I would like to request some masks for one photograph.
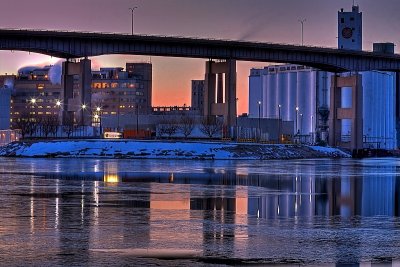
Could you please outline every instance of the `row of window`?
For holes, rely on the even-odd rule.
[[[98,89],[115,88],[126,88],[135,89],[144,88],[144,84],[134,83],[118,83],[116,82],[108,83],[102,82],[104,83],[97,82],[93,82],[91,87],[94,89]]]
[[[143,92],[137,91],[125,92],[127,91],[121,92],[107,91],[103,91],[101,92],[96,92],[92,94],[95,95],[132,95],[143,96],[144,94]]]

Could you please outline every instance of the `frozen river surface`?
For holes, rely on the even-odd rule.
[[[162,266],[255,265],[356,266],[400,266],[400,159],[334,160],[250,161],[183,161],[67,159],[24,159],[0,158],[0,266],[100,266]]]

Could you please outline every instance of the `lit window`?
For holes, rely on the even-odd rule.
[[[101,87],[101,83],[92,83],[92,88],[96,89],[100,89]]]

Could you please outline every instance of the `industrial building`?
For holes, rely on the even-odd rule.
[[[328,117],[326,112],[330,106],[330,93],[331,81],[334,74],[307,67],[295,65],[272,65],[261,69],[251,69],[249,79],[249,117],[257,118],[260,113],[261,118],[279,118],[284,121],[292,121],[294,125],[294,134],[309,136],[303,140],[313,143],[317,142],[316,138],[322,139],[326,138]],[[397,147],[396,134],[396,77],[394,73],[386,72],[362,72],[363,108],[363,130],[364,146],[369,147],[393,149]],[[352,100],[350,88],[343,87],[341,101],[342,108],[350,108]],[[344,143],[351,133],[351,122],[343,119],[341,131]]]
[[[359,6],[352,6],[352,12],[345,12],[343,8],[338,12],[338,49],[357,50],[362,50],[362,12],[359,11]]]
[[[294,121],[294,135],[303,136],[304,141],[312,143],[321,141],[328,142],[328,135],[334,135],[327,130],[332,127],[333,115],[339,112],[349,114],[353,107],[354,88],[346,85],[336,88],[335,74],[304,66],[289,64],[285,65],[271,65],[261,69],[251,69],[249,79],[249,116],[254,118],[258,117],[265,118],[278,118],[284,121]],[[368,72],[346,73],[336,76],[344,78],[359,77],[362,82],[356,86],[361,95],[357,101],[361,108],[357,126],[362,130],[360,136],[363,148],[376,148],[393,149],[397,148],[396,110],[399,103],[395,101],[398,90],[398,80],[395,73],[387,72],[370,71]],[[357,6],[353,6],[351,12],[346,12],[342,10],[338,12],[338,28],[339,32],[338,45],[340,49],[361,50],[362,38],[362,14]],[[337,133],[338,137],[334,145],[344,146],[351,141],[351,136],[358,135],[354,127],[356,122],[352,114],[348,119],[345,114],[338,121]],[[373,48],[376,53],[394,53],[394,43],[376,43]],[[339,89],[338,99],[340,103],[336,110],[332,110],[331,93],[334,88]]]

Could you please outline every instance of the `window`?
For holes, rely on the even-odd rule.
[[[100,89],[101,87],[101,83],[92,83],[92,88],[96,89]]]
[[[344,18],[341,18],[341,23],[344,23],[345,22]]]
[[[351,16],[350,21],[354,21],[354,17],[352,17]]]

